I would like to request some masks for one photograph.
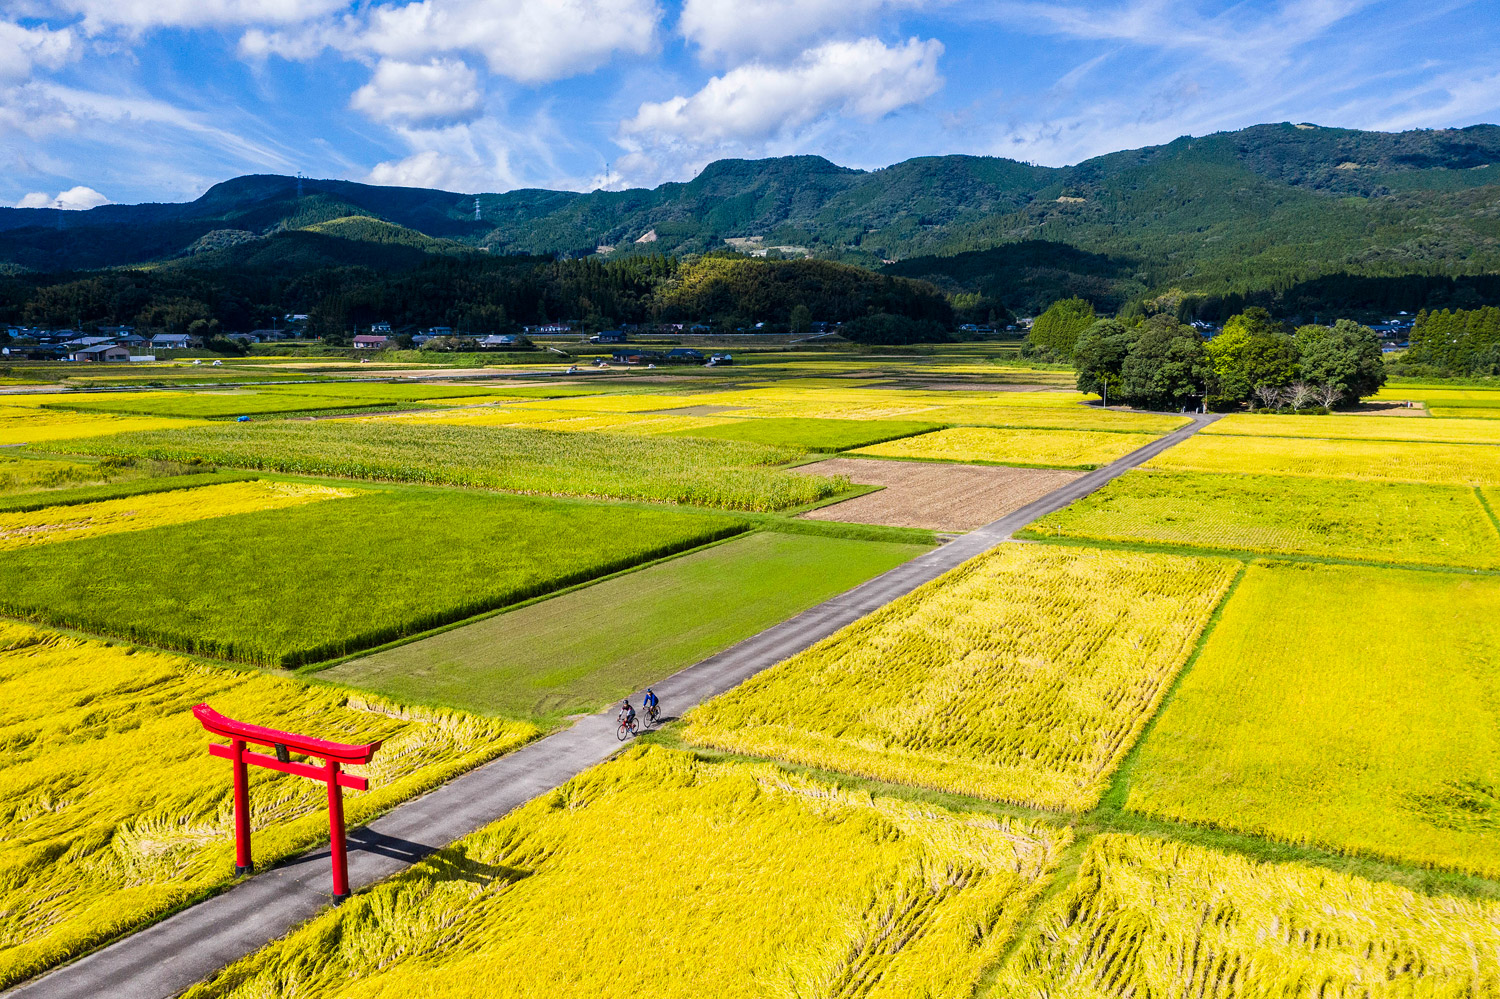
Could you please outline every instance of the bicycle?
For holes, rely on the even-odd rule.
[[[622,717],[619,721],[617,729],[617,740],[623,742],[628,738],[637,735],[639,731],[639,726],[637,718],[631,718],[627,720]]]
[[[660,715],[660,710],[658,705],[653,704],[646,707],[646,723],[648,727],[654,727],[658,722]]]

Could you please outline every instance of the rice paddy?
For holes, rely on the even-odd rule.
[[[1264,475],[1227,475],[1133,470],[1068,508],[1034,522],[1020,536],[1041,539],[1081,539],[1130,544],[1161,544],[1273,555],[1292,555],[1401,564],[1500,569],[1500,535],[1473,488]]]
[[[1500,444],[1500,424],[1478,419],[1442,420],[1352,416],[1308,416],[1229,414],[1208,425],[1197,436],[1317,438],[1331,440],[1425,441],[1458,444]]]
[[[63,412],[33,407],[14,406],[10,404],[8,400],[0,403],[0,446],[31,443],[52,442],[69,439],[194,426],[196,421],[159,417],[133,416],[99,413]]]
[[[1132,745],[1166,688],[1194,648],[1200,631],[1240,567],[1230,560],[1129,553],[1075,551],[1051,546],[1001,545],[690,713],[684,737],[693,743],[880,779],[1050,809],[1085,810],[1097,800],[1123,753]]]
[[[152,493],[89,503],[45,507],[39,510],[0,512],[0,551],[193,522],[211,518],[258,511],[275,510],[329,499],[346,498],[356,494],[352,491],[319,485],[251,480]]]
[[[769,467],[795,458],[799,453],[730,441],[670,440],[634,435],[561,433],[545,430],[498,427],[456,427],[396,422],[326,420],[214,426],[55,444],[59,450],[96,455],[120,455],[179,461],[199,459],[233,467],[301,474],[483,487],[523,493],[641,500],[756,511],[777,510],[811,503],[836,493],[842,485],[827,479],[790,475]]]
[[[1015,933],[1020,917],[1047,882],[1069,837],[1067,830],[844,791],[761,764],[704,763],[685,753],[644,747],[586,773],[227,969],[187,993],[188,999],[391,997],[420,995],[434,999],[475,995],[493,985],[517,999],[611,994],[636,977],[662,998],[743,995],[900,997],[969,995]]]
[[[1144,434],[1059,430],[1015,430],[995,428],[965,427],[943,430],[853,450],[854,454],[876,457],[948,461],[978,464],[1000,464],[1024,467],[1093,468],[1110,463],[1151,442],[1156,437]]]
[[[816,452],[836,452],[925,433],[940,429],[940,424],[907,421],[845,420],[790,418],[763,418],[719,423],[713,426],[677,431],[678,435],[741,441],[783,448],[791,448]]]
[[[0,611],[17,617],[228,660],[268,666],[294,666],[339,657],[741,532],[747,526],[737,518],[683,510],[574,503],[452,490],[368,488],[349,498],[219,517],[174,527],[161,527],[0,552]]]
[[[1500,485],[1500,446],[1485,444],[1457,444],[1300,438],[1209,436],[1197,435],[1155,456],[1145,468],[1181,472],[1244,473],[1477,486]]]
[[[1500,877],[1500,706],[1500,581],[1493,577],[1348,566],[1271,564],[1251,566],[1201,654],[1144,746],[1132,778],[1127,807],[1145,813],[1345,852]]]
[[[1456,999],[1500,994],[1500,905],[1418,894],[1407,889],[1296,863],[1262,863],[1170,840],[1115,834],[1093,839],[1071,884],[1048,903],[987,993],[995,997],[1193,997],[1227,999],[1247,997],[1403,999]]]
[[[168,655],[68,637],[18,623],[0,625],[0,802],[0,989],[15,983],[169,911],[232,879],[234,857],[229,764],[207,758],[208,738],[188,710],[203,700],[228,716],[288,730],[311,730],[345,742],[387,740],[369,768],[356,769],[372,779],[369,793],[346,792],[346,816],[356,824],[464,770],[518,746],[536,734],[533,726],[442,711],[403,708],[383,700],[251,673],[208,668]],[[326,792],[315,782],[258,769],[252,779],[255,860],[263,867],[327,839]]]

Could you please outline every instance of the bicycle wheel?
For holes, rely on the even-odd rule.
[[[617,741],[623,741],[631,734],[630,727],[623,721],[619,723],[617,730]]]

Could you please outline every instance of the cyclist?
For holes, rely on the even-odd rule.
[[[643,699],[643,706],[649,720],[654,722],[659,714],[659,700],[652,689],[648,688]]]
[[[636,719],[636,714],[635,710],[627,698],[623,703],[619,718],[620,723],[627,726],[633,725]]]

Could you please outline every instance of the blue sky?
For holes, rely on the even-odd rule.
[[[1350,0],[1220,3],[1130,0],[362,0],[5,0],[0,3],[0,204],[87,207],[103,202],[183,201],[236,174],[273,172],[479,192],[525,187],[618,188],[686,179],[713,158],[815,153],[852,167],[875,168],[917,155],[956,153],[999,155],[1052,165],[1192,134],[1285,120],[1384,130],[1500,122],[1500,0],[1385,2]]]

